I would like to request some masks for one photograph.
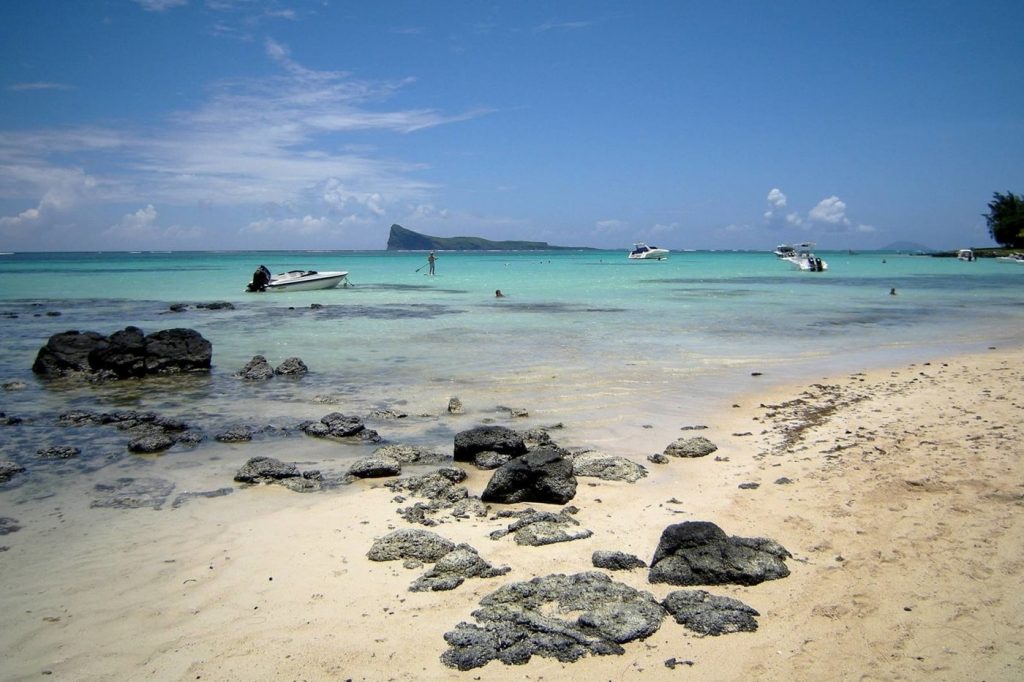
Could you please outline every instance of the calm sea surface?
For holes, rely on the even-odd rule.
[[[564,444],[603,447],[626,455],[631,435],[643,425],[665,429],[666,445],[681,425],[698,422],[730,396],[768,382],[817,381],[828,374],[1024,343],[1024,267],[988,260],[973,262],[886,253],[820,253],[831,265],[827,273],[800,273],[768,253],[675,253],[664,262],[627,261],[624,251],[440,254],[435,277],[426,276],[424,253],[354,252],[37,253],[0,255],[0,380],[24,385],[0,392],[0,411],[24,421],[4,427],[0,458],[21,462],[31,471],[0,488],[0,507],[50,493],[56,481],[90,472],[85,481],[146,470],[198,489],[230,485],[230,476],[246,458],[262,453],[342,472],[353,457],[373,451],[299,436],[265,435],[243,446],[217,444],[211,436],[231,425],[286,427],[336,411],[363,416],[380,407],[407,413],[408,418],[369,424],[388,441],[422,444],[450,452],[453,433],[488,420],[520,427],[564,423]],[[30,369],[36,353],[51,334],[72,329],[110,334],[129,324],[149,332],[176,327],[194,328],[212,342],[214,367],[210,376],[123,382],[107,386],[55,387],[36,379]],[[55,417],[69,410],[152,410],[187,420],[209,436],[201,446],[143,458],[126,453],[124,435],[103,427],[61,428]],[[250,294],[243,289],[260,263],[277,272],[292,269],[348,270],[354,286],[326,291]],[[259,353],[275,366],[290,356],[302,357],[312,372],[300,380],[275,379],[255,386],[233,375]],[[73,462],[53,463],[36,458],[39,447],[78,444],[83,454]],[[453,395],[467,406],[464,417],[448,417],[445,408]],[[231,302],[234,309],[208,310],[196,303]],[[530,418],[511,421],[508,407],[527,409]],[[187,304],[182,313],[169,310],[176,303]]]

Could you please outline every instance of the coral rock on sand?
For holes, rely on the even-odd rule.
[[[770,539],[727,536],[723,530],[713,523],[696,521],[680,523],[667,527],[663,532],[651,564],[649,579],[650,583],[666,583],[676,585],[713,585],[730,583],[753,586],[764,581],[786,577],[790,574],[784,559],[792,557],[787,550]]]

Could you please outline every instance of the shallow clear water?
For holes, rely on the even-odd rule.
[[[768,253],[676,253],[663,262],[627,261],[624,252],[440,253],[435,277],[427,277],[423,253],[341,252],[17,254],[0,256],[0,380],[24,382],[24,389],[0,391],[0,411],[26,420],[22,425],[4,426],[0,457],[32,465],[37,496],[65,472],[116,467],[187,470],[192,486],[229,484],[223,476],[253,454],[267,454],[343,470],[352,457],[371,451],[364,446],[340,446],[295,435],[262,437],[252,444],[225,446],[210,440],[193,450],[173,449],[161,457],[139,458],[125,454],[123,435],[100,427],[73,429],[55,426],[56,415],[71,409],[140,409],[183,418],[211,435],[231,424],[288,426],[335,411],[359,415],[384,407],[408,412],[409,418],[371,425],[388,441],[419,443],[450,452],[452,434],[486,419],[511,424],[503,407],[525,407],[531,415],[514,426],[565,423],[567,444],[624,449],[641,424],[672,429],[698,421],[729,396],[752,387],[751,372],[763,372],[760,382],[816,381],[826,374],[1019,343],[1024,339],[1024,268],[1013,264],[872,253],[821,253],[831,267],[827,273],[800,273]],[[123,382],[117,385],[69,387],[37,381],[30,369],[36,353],[52,333],[73,329],[112,333],[129,324],[150,332],[173,327],[195,328],[213,343],[214,369],[210,376]],[[243,287],[261,262],[275,272],[293,269],[348,270],[354,287],[324,291],[248,294]],[[258,353],[275,365],[293,355],[303,359],[312,372],[300,380],[275,379],[258,386],[239,381],[232,375]],[[39,446],[69,443],[84,446],[77,462],[43,465],[34,456]],[[444,413],[450,396],[460,396],[468,410],[456,419]],[[199,309],[195,303],[231,301],[233,310]],[[0,500],[27,485],[0,487]],[[188,304],[183,313],[169,310],[173,303]]]

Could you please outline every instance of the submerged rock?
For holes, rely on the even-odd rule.
[[[481,667],[493,659],[507,664],[525,664],[535,655],[571,662],[588,655],[623,654],[622,644],[650,636],[661,626],[665,613],[653,596],[612,580],[603,573],[587,572],[573,575],[553,574],[507,585],[481,599],[481,608],[473,612],[476,624],[462,622],[443,636],[450,647],[440,658],[446,666],[466,670]]]
[[[117,479],[111,483],[96,484],[94,489],[99,495],[89,506],[96,508],[109,508],[128,509],[149,507],[156,510],[160,509],[175,487],[173,482],[163,479],[152,477],[143,477],[135,478],[126,477]]]
[[[743,585],[755,585],[767,580],[783,578],[790,574],[784,560],[792,555],[775,541],[765,538],[745,538],[726,535],[724,531],[712,522],[682,522],[668,527],[663,531],[651,565],[649,579],[650,583],[666,583],[674,585],[714,585],[731,583]]]
[[[282,485],[297,492],[308,492],[318,490],[322,487],[322,478],[319,471],[313,471],[302,472],[293,464],[284,463],[274,458],[260,456],[250,458],[236,474],[233,480],[247,484],[272,483]]]
[[[274,374],[284,376],[302,376],[308,373],[308,368],[304,362],[298,357],[290,357],[285,360],[274,369]]]
[[[51,447],[39,449],[36,453],[37,457],[44,459],[69,459],[74,458],[81,454],[80,448],[73,446],[51,446]]]
[[[0,483],[4,483],[8,481],[18,474],[24,472],[25,468],[15,462],[8,460],[0,460]]]
[[[274,371],[265,357],[261,355],[255,355],[235,376],[243,380],[253,382],[266,381],[274,377]]]

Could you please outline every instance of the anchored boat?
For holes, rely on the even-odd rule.
[[[348,286],[347,271],[326,271],[320,272],[313,270],[294,270],[272,275],[267,267],[261,265],[255,272],[251,281],[245,289],[250,292],[275,291],[304,291],[328,289],[333,288],[339,285]]]

